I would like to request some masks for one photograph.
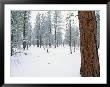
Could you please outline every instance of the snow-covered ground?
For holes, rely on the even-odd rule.
[[[16,53],[15,55],[11,56],[11,76],[15,76],[24,77],[22,76],[29,77],[33,77],[31,76],[36,77],[80,77],[80,64],[81,60],[79,59],[81,59],[80,54],[80,49],[78,48],[76,48],[76,52],[73,52],[73,54],[70,54],[70,50],[68,46],[64,47],[60,46],[62,47],[55,48],[53,47],[48,50],[49,51],[47,54],[47,50],[42,47],[43,48],[39,48],[35,46],[31,46],[28,50],[22,51],[22,53]]]

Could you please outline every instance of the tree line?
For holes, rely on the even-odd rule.
[[[47,52],[48,52],[48,48],[54,46],[54,48],[58,47],[62,45],[64,46],[65,44],[69,46],[70,46],[70,52],[72,55],[72,47],[74,47],[74,52],[75,50],[76,45],[79,46],[79,34],[78,27],[74,25],[72,25],[72,21],[74,21],[74,19],[71,19],[71,16],[74,16],[73,13],[69,13],[63,20],[63,16],[61,15],[61,11],[56,10],[54,11],[47,11],[44,13],[43,13],[39,11],[36,15],[34,26],[34,28],[32,28],[31,21],[30,22],[31,15],[31,11],[11,11],[11,55],[15,54],[14,53],[14,49],[28,49],[29,46],[33,45],[41,48],[42,47],[47,48]],[[62,31],[64,28],[64,26],[66,26],[65,32],[66,32],[64,37],[66,37],[63,40],[62,35]],[[64,25],[63,24],[64,19],[66,21],[66,25]]]

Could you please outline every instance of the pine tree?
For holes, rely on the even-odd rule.
[[[23,24],[23,19],[24,21],[23,16],[23,12],[22,11],[18,11],[14,10],[15,11],[11,11],[11,55],[15,53],[17,51],[14,49],[18,49],[16,50],[21,49],[22,42],[22,38]]]
[[[62,34],[61,32],[62,26],[61,24],[62,20],[61,11],[55,10],[54,13],[53,22],[54,22],[53,26],[54,24],[54,31],[55,31],[54,35],[55,39],[54,37],[55,42],[54,40],[55,48],[59,46],[59,43],[62,43],[62,36],[61,38]]]
[[[49,34],[49,47],[51,47],[51,38],[52,40],[51,36],[52,38],[52,33],[51,24],[52,26],[51,21],[51,11],[48,11],[48,22]]]
[[[70,33],[69,38],[70,36],[69,44],[70,48],[70,52],[72,55],[72,51],[71,42],[71,20],[69,20],[69,25],[70,31],[69,29]]]
[[[77,42],[79,38],[78,39],[79,35],[78,26],[77,28],[74,24],[74,19],[71,18],[74,17],[74,13],[73,12],[69,12],[69,14],[67,14],[66,21],[67,22],[66,27],[65,41],[66,44],[69,44],[70,48],[70,54],[72,54],[72,47],[74,47],[74,53],[75,51],[76,44],[78,44],[78,42]]]
[[[34,36],[35,34],[35,39],[37,47],[39,47],[40,43],[40,37],[41,39],[40,34],[40,25],[41,21],[40,20],[40,15],[41,15],[38,11],[38,14],[36,16],[35,29],[34,28],[35,31]]]
[[[28,50],[29,44],[31,44],[31,29],[30,16],[30,11],[23,11],[24,16],[23,25],[24,23],[23,28],[23,49],[27,48]]]
[[[79,20],[80,36],[80,44],[81,48],[80,46],[81,56],[81,66],[80,70],[81,76],[86,77],[99,77],[100,75],[100,71],[99,60],[96,44],[96,22],[95,11],[79,11],[78,14]]]
[[[29,43],[31,43],[31,24],[29,20],[30,16],[28,15],[30,15],[30,11],[18,11],[15,10],[11,11],[11,55],[12,55],[18,52],[19,51],[20,52],[22,48],[25,49],[27,46],[27,50],[28,48]],[[23,44],[23,47],[22,46]]]

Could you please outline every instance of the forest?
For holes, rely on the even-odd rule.
[[[100,75],[99,53],[100,45],[100,11],[67,11],[53,10],[41,11],[21,10],[12,10],[11,13],[11,54],[10,52],[11,58],[11,75],[14,76],[67,76],[88,77],[99,77]]]

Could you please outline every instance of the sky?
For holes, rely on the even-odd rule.
[[[71,17],[71,21],[72,20],[74,19],[74,23],[71,24],[73,24],[78,27],[79,27],[78,15],[77,17],[78,13],[78,11],[61,11],[62,19],[63,24],[62,22],[63,26],[62,25],[63,29],[61,30],[62,32],[62,37],[64,40],[65,34],[66,25],[65,27],[66,23],[66,20],[64,19],[68,16],[66,15],[72,12],[74,15],[75,16]],[[37,15],[39,11],[31,11],[31,16],[30,20],[32,25],[32,29],[34,29],[35,20],[36,16]],[[40,13],[42,13],[46,14],[48,12],[46,11],[40,11]]]

